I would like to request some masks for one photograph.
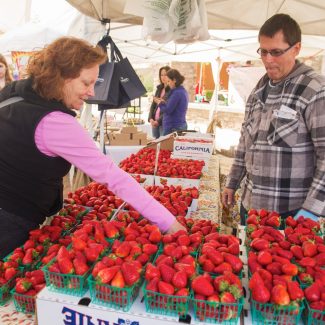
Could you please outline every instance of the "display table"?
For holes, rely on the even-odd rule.
[[[93,308],[78,305],[80,298],[51,292],[46,288],[39,293],[37,301],[38,314],[38,324],[42,325],[73,324],[100,324],[104,325],[109,323],[110,325],[117,324],[126,324],[133,325],[148,324],[162,325],[175,324],[179,322],[177,318],[145,313],[144,303],[141,302],[141,297],[138,297],[134,303],[129,313],[114,310],[95,305],[89,305],[95,307]],[[201,180],[199,188],[200,192],[200,196],[198,200],[198,210],[191,213],[191,217],[198,219],[209,219],[214,221],[220,223],[220,208],[219,199],[220,195],[219,186],[219,161],[217,156],[212,156],[209,162],[208,167]],[[14,325],[18,324],[29,325],[35,324],[36,316],[17,312],[14,307],[12,299],[8,304],[0,307],[0,324]],[[106,146],[107,152],[113,159],[117,163],[131,154],[140,150],[143,146]],[[66,310],[65,315],[62,311],[62,300],[66,302],[66,307],[73,309],[77,312],[76,317],[81,317],[79,313],[90,316],[102,315],[104,309],[107,313],[106,322],[97,322],[97,318],[90,319],[85,316],[82,320],[75,318],[75,323],[70,320],[65,323],[67,315],[72,315],[73,312]],[[60,318],[60,322],[51,315],[55,312]],[[230,230],[221,227],[224,232],[229,232]],[[195,323],[193,317],[191,324]]]

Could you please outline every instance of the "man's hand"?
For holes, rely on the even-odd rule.
[[[224,188],[222,195],[222,203],[224,207],[228,207],[228,208],[234,204],[234,196],[235,190],[233,189],[228,188]]]
[[[187,233],[187,229],[175,219],[174,223],[171,226],[167,231],[166,234],[172,234],[180,230],[185,230]]]

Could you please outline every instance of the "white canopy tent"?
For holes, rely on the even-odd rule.
[[[209,29],[246,29],[258,30],[266,19],[277,13],[286,13],[293,16],[300,24],[303,34],[316,35],[325,35],[325,5],[324,1],[314,0],[205,0],[205,4],[207,12]],[[135,0],[66,0],[72,5],[85,15],[95,18],[97,20],[110,19],[114,21],[136,24],[142,24],[142,18],[124,12],[125,4],[129,1]],[[146,0],[137,0],[137,5],[141,6]]]

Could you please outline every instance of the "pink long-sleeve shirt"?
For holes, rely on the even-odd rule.
[[[167,231],[175,220],[175,217],[146,191],[129,175],[121,169],[111,160],[109,156],[103,154],[97,147],[86,131],[73,116],[57,111],[46,115],[40,122],[37,127],[35,133],[35,142],[38,149],[43,153],[49,156],[60,156],[85,173],[94,180],[105,185],[118,196],[130,204],[146,218],[156,225],[163,231]]]

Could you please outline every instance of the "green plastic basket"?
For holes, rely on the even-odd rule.
[[[49,267],[56,262],[56,259],[53,259],[45,266],[41,269],[43,270],[46,282],[46,285],[49,289],[51,291],[57,292],[74,296],[83,296],[88,288],[86,280],[90,273],[91,268],[83,275],[67,274],[63,274],[49,271]]]
[[[11,298],[12,294],[11,295],[11,290],[15,285],[16,281],[15,280],[19,275],[19,273],[17,273],[14,277],[7,281],[4,285],[0,286],[0,306],[2,306]]]
[[[194,299],[192,294],[191,298],[194,310],[194,316],[196,321],[207,323],[237,324],[244,304],[244,298],[242,297],[235,303],[226,303],[210,302],[210,301]]]
[[[36,300],[36,296],[31,296],[17,293],[14,288],[13,290],[12,288],[11,295],[12,293],[15,308],[17,311],[22,312],[28,314],[34,314],[35,312]]]
[[[255,301],[252,298],[251,303],[252,318],[253,324],[281,325],[298,324],[301,317],[302,312],[304,308],[304,304],[302,301],[299,305],[299,309],[295,306],[290,305],[286,306],[282,306],[270,303],[263,304]]]
[[[305,301],[305,308],[302,314],[302,318],[305,325],[321,325],[325,324],[325,309],[324,311],[313,309],[310,306],[308,302],[309,301]]]
[[[87,279],[91,298],[93,304],[96,304],[125,311],[126,312],[130,309],[134,301],[138,295],[139,289],[142,283],[141,279],[137,283],[130,287],[126,287],[122,288],[116,287],[106,284],[101,284],[96,282],[96,281],[91,274]]]
[[[36,267],[36,266],[45,255],[48,248],[47,246],[44,246],[44,252],[40,253],[32,262],[33,263],[27,264],[23,264],[20,262],[18,267],[21,272],[34,270]],[[13,255],[13,252],[11,252],[2,260],[7,261],[9,261],[11,256]],[[22,247],[24,246],[19,246]]]
[[[142,288],[143,292],[146,312],[151,313],[168,316],[182,316],[187,314],[189,308],[190,296],[181,296],[161,294],[162,293],[151,291],[146,289],[147,282],[146,280]]]

